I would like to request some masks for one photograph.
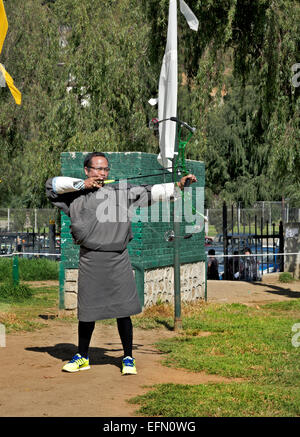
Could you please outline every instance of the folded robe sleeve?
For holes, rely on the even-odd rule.
[[[57,207],[63,211],[66,215],[70,216],[70,203],[77,197],[81,194],[80,182],[84,182],[82,180],[77,178],[63,177],[54,177],[56,178],[51,178],[46,181],[46,195],[53,205]]]
[[[131,186],[129,189],[129,203],[134,205],[136,207],[144,207],[149,206],[154,203],[159,201],[163,201],[176,200],[181,196],[181,191],[178,186],[173,183],[162,183],[164,184],[147,185]]]

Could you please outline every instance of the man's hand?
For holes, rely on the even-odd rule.
[[[182,190],[184,189],[184,186],[187,179],[190,179],[190,182],[191,184],[197,182],[197,180],[196,176],[192,174],[188,174],[188,175],[182,177],[180,181],[178,182],[177,183],[178,187]]]
[[[84,182],[85,189],[89,189],[100,188],[104,185],[104,180],[99,179],[99,176],[92,176],[94,177],[87,178]]]

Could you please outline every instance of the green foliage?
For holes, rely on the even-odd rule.
[[[148,128],[149,120],[157,115],[157,110],[148,104],[149,97],[157,96],[159,73],[166,43],[169,0],[104,0],[100,3],[93,0],[58,0],[54,1],[30,0],[7,0],[5,4],[9,25],[8,32],[1,55],[1,63],[5,65],[22,93],[23,100],[21,107],[16,106],[7,88],[1,88],[0,139],[1,154],[0,165],[1,186],[0,203],[14,207],[43,207],[46,203],[44,185],[46,178],[60,173],[60,153],[64,151],[140,151],[159,153],[158,140]],[[291,206],[300,204],[299,88],[292,85],[292,65],[296,63],[300,44],[298,25],[300,18],[300,5],[293,0],[247,0],[211,1],[189,0],[189,4],[199,19],[199,32],[190,31],[182,14],[178,13],[179,85],[178,116],[198,128],[187,149],[187,158],[204,160],[207,168],[207,207],[212,206],[217,198],[243,202],[246,206],[258,200],[281,200],[281,195],[289,197]]]
[[[19,258],[19,273],[21,281],[31,281],[54,280],[58,280],[59,262],[43,258],[39,259],[33,259]],[[12,260],[7,258],[2,258],[0,261],[0,281],[4,281],[9,280],[12,276]]]
[[[6,302],[19,302],[31,298],[33,293],[31,288],[28,285],[24,284],[15,285],[10,281],[6,281],[4,284],[0,285],[0,300],[4,300]]]
[[[283,283],[289,283],[294,281],[294,279],[291,273],[288,272],[284,272],[279,275],[279,281]]]

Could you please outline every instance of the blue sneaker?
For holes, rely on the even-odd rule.
[[[129,356],[126,356],[122,361],[122,375],[137,374],[136,364],[135,363],[135,359]]]

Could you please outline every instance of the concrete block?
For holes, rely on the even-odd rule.
[[[65,301],[65,309],[68,310],[73,310],[77,308],[77,294],[72,292],[65,292],[65,297],[64,295]]]
[[[78,269],[66,269],[65,274],[65,281],[78,281]]]
[[[65,292],[70,292],[77,293],[78,291],[78,283],[75,281],[66,281],[64,286]]]

